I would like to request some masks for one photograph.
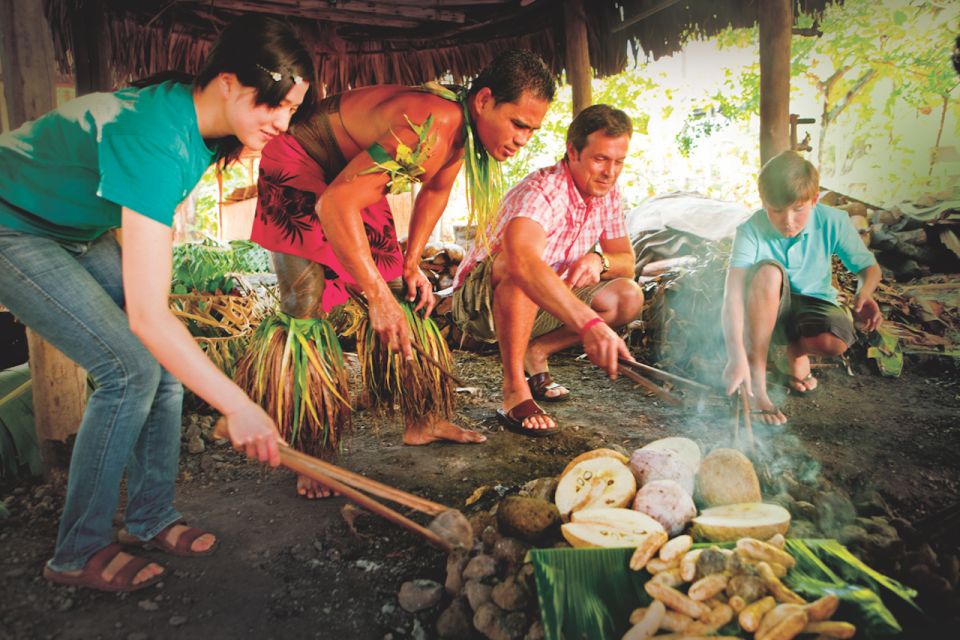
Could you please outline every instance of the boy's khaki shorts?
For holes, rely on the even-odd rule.
[[[476,340],[488,343],[495,343],[497,339],[493,315],[493,287],[492,283],[493,255],[476,265],[468,275],[462,286],[453,293],[452,310],[453,320],[460,329]],[[539,337],[562,327],[563,323],[557,318],[541,309],[537,313],[531,333],[531,339]],[[572,290],[576,297],[589,306],[596,295],[614,281],[606,280],[593,285]]]
[[[753,265],[747,272],[745,287],[748,288],[753,277],[760,268],[767,265],[774,265],[781,273],[782,281],[779,307],[777,321],[772,339],[776,344],[785,344],[796,341],[802,337],[811,337],[824,333],[829,333],[841,340],[849,347],[857,340],[852,316],[849,309],[826,300],[791,292],[784,266],[773,260],[765,260]]]

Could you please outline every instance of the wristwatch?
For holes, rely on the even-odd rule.
[[[602,266],[601,271],[601,275],[608,271],[610,268],[610,262],[607,256],[604,255],[602,251],[598,248],[594,248],[592,251],[600,257]]]

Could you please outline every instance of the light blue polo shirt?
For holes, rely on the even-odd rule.
[[[784,266],[792,292],[837,303],[837,291],[832,285],[832,256],[837,255],[849,271],[856,273],[877,263],[874,255],[864,244],[846,212],[818,203],[813,209],[807,224],[797,236],[790,238],[785,237],[771,225],[765,210],[760,209],[737,228],[730,263],[731,268],[748,268],[764,260],[773,260]]]
[[[190,84],[166,82],[157,85],[84,95],[11,132],[0,134],[0,224],[18,231],[73,241],[91,241],[107,230],[120,226],[122,206],[165,224],[171,226],[176,206],[188,196],[215,156],[200,135]]]

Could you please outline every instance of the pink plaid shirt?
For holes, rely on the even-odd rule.
[[[487,243],[475,242],[459,267],[454,280],[454,288],[459,288],[473,268],[501,247],[503,230],[511,219],[519,217],[529,218],[540,224],[546,233],[546,242],[542,258],[556,273],[561,274],[576,260],[587,253],[601,238],[610,239],[624,237],[627,233],[619,190],[616,186],[606,196],[584,199],[575,186],[565,159],[552,166],[540,169],[530,174],[508,192],[503,201]]]

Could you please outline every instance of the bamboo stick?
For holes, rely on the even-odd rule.
[[[677,396],[667,391],[646,378],[629,369],[624,368],[620,370],[623,375],[646,389],[652,392],[659,397],[669,403],[678,406],[683,404],[683,400]]]
[[[295,461],[298,465],[311,470],[307,475],[313,476],[319,474],[362,490],[381,498],[394,502],[429,515],[435,516],[447,510],[447,507],[401,490],[379,482],[300,452],[282,443],[280,447],[281,460],[285,466],[290,466],[286,463]],[[321,483],[325,480],[317,478]]]
[[[316,458],[296,450],[281,442],[280,447],[281,462],[290,468],[290,463],[296,463],[298,467],[309,468],[311,473],[303,473],[313,478],[316,474],[322,474],[324,479],[314,478],[325,484],[328,478],[340,483],[345,483],[379,497],[435,517],[449,508],[445,506],[379,482],[325,461]],[[221,417],[215,426],[215,437],[229,438],[226,419]]]
[[[667,381],[673,382],[691,387],[706,392],[712,391],[711,387],[707,385],[682,377],[639,362],[627,360],[623,358],[619,358],[620,364],[639,369],[644,372]]]
[[[412,532],[419,534],[432,545],[445,552],[449,553],[452,549],[451,544],[435,533],[375,500],[371,497],[352,487],[342,483],[328,475],[318,472],[312,465],[308,464],[298,456],[291,456],[287,455],[292,451],[285,445],[281,451],[281,459],[284,465],[300,474],[310,477],[360,506],[377,515]]]
[[[755,446],[752,428],[751,410],[748,395],[747,385],[745,383],[741,383],[739,390],[742,404],[742,412],[744,424],[747,433],[747,437],[751,453],[755,451]]]

